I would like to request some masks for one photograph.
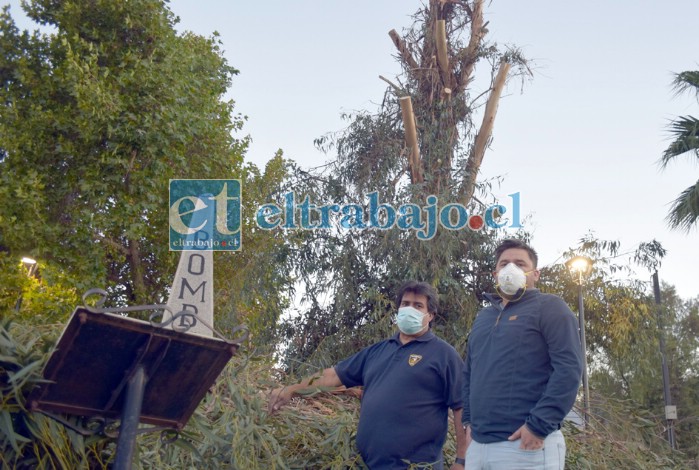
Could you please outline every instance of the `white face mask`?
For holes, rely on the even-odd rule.
[[[516,294],[521,289],[526,287],[526,275],[523,270],[513,263],[509,263],[497,273],[497,279],[498,283],[497,286],[504,294],[512,296]]]
[[[407,335],[415,335],[423,329],[423,320],[424,314],[420,311],[410,306],[407,306],[398,308],[398,313],[396,319],[396,324],[401,332]]]

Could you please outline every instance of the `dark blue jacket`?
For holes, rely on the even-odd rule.
[[[471,425],[472,438],[479,443],[504,441],[525,422],[530,431],[542,438],[560,428],[561,423],[574,404],[580,384],[583,364],[577,319],[563,300],[558,296],[542,293],[537,289],[527,289],[520,300],[508,303],[503,309],[499,297],[485,295],[492,304],[478,312],[469,336],[467,354],[464,367],[464,397],[463,422]]]

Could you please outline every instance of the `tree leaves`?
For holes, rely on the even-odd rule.
[[[54,34],[30,37],[19,33],[8,15],[2,17],[3,36],[0,47],[9,53],[3,58],[0,102],[5,104],[0,119],[0,146],[7,154],[0,166],[3,200],[13,202],[0,208],[0,242],[13,251],[31,252],[39,259],[69,268],[77,283],[107,286],[123,302],[147,303],[163,296],[176,257],[167,252],[168,179],[184,177],[193,178],[220,177],[222,168],[230,177],[241,169],[245,143],[235,141],[229,132],[240,126],[240,118],[232,115],[232,104],[220,100],[235,72],[218,53],[216,39],[206,39],[189,33],[179,36],[175,33],[173,15],[157,0],[140,0],[126,4],[120,2],[75,0],[66,2],[32,2],[28,7],[30,16],[56,27]]]
[[[673,140],[663,154],[660,160],[661,168],[665,168],[671,161],[682,155],[693,153],[695,157],[699,158],[699,119],[691,116],[680,116],[670,123],[670,132]],[[679,228],[688,231],[695,226],[699,217],[699,182],[685,189],[672,204],[670,211],[666,219],[670,227],[675,229]],[[685,92],[693,93],[699,102],[699,71],[685,71],[676,75],[673,86],[677,94]]]

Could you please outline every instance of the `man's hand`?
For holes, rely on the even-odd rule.
[[[518,448],[525,450],[538,450],[542,448],[544,444],[544,440],[537,437],[529,430],[526,425],[523,425],[508,438],[509,441],[514,441],[518,439],[521,439],[520,447]]]
[[[463,462],[461,455],[465,455],[467,449],[471,442],[471,426],[462,427],[461,420],[461,410],[457,410],[455,413],[455,423],[461,427],[461,431],[457,433],[457,451],[456,456],[460,462]],[[457,463],[456,461],[451,465],[449,470],[464,470],[465,464],[463,463]],[[456,420],[457,413],[459,419]]]
[[[296,393],[311,386],[321,389],[328,387],[333,388],[341,386],[342,383],[334,368],[333,367],[322,370],[322,372],[314,376],[307,378],[300,383],[276,389],[272,391],[268,405],[268,413],[272,414],[288,403],[294,395]]]
[[[279,410],[282,407],[289,403],[293,395],[293,392],[290,387],[282,387],[272,391],[268,405],[268,413],[272,414]]]

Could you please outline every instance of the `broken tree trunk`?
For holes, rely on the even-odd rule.
[[[410,174],[412,183],[422,183],[423,177],[420,159],[420,153],[417,136],[416,123],[410,96],[399,97],[399,100],[405,132],[405,141],[410,150],[408,157]]]
[[[435,34],[435,40],[437,51],[437,60],[444,87],[451,87],[451,73],[449,67],[449,63],[447,46],[446,25],[445,20],[441,19],[436,21]]]
[[[477,176],[480,167],[489,141],[491,137],[500,98],[511,66],[507,61],[503,60],[500,64],[498,72],[494,81],[493,87],[486,104],[483,120],[474,142],[466,167],[465,179],[462,188],[463,204],[468,204],[474,193]]]

